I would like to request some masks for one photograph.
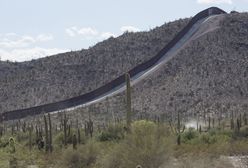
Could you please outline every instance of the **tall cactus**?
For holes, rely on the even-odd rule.
[[[128,131],[130,129],[131,121],[132,112],[131,109],[131,89],[130,80],[130,76],[127,72],[125,75],[126,83],[126,111],[127,109],[126,116],[127,127]]]
[[[85,134],[87,137],[90,133],[91,139],[93,135],[93,121],[91,119],[88,121],[86,121],[85,126]]]
[[[76,134],[73,134],[72,141],[73,145],[73,149],[76,150],[77,148],[77,139]]]
[[[64,138],[64,146],[67,146],[67,120],[68,122],[66,114],[64,112],[63,124]]]
[[[230,123],[231,130],[235,129],[234,128],[234,124],[233,111],[232,113]]]
[[[185,127],[184,125],[182,129],[181,121],[179,120],[181,120],[180,116],[180,112],[178,110],[178,118],[177,131],[178,136],[177,139],[177,144],[180,145],[181,143],[181,133],[183,133],[185,129]]]
[[[51,153],[53,148],[52,145],[52,126],[50,114],[49,112],[48,114],[49,128],[49,150]]]
[[[243,115],[244,126],[245,125],[247,125],[248,124],[247,117],[246,111]]]
[[[4,129],[2,124],[0,122],[0,139],[2,137],[4,133]]]
[[[239,118],[237,118],[236,121],[237,127],[236,125],[236,130],[239,134],[241,126],[241,122]]]
[[[240,113],[239,119],[240,123],[240,127],[242,127],[242,114]]]
[[[212,129],[211,128],[211,119],[209,115],[208,120],[208,130]]]
[[[216,127],[215,126],[215,118],[212,118],[212,128]]]
[[[33,131],[31,124],[28,129],[29,133],[29,149],[31,152],[32,148],[32,129]]]
[[[48,128],[47,120],[45,115],[44,114],[44,118],[45,130],[45,151],[48,152],[49,148],[49,141]]]
[[[36,124],[35,127],[35,140],[37,144],[40,136],[39,135],[39,133],[38,126]]]
[[[79,122],[77,118],[76,121],[77,135],[78,139],[77,140],[80,145],[81,142],[81,138],[80,131]]]
[[[78,128],[77,130],[78,140],[79,145],[81,143],[81,139],[80,128]]]
[[[180,113],[178,110],[177,122],[177,126],[173,126],[171,122],[170,121],[170,125],[172,132],[176,134],[177,136],[177,145],[180,145],[181,143],[181,135],[185,130],[185,125],[182,125],[181,122]]]
[[[68,132],[67,137],[71,137],[71,126],[70,122],[67,126],[68,131],[66,132]]]
[[[4,119],[2,115],[0,113],[0,139],[2,137],[4,132],[3,119]]]

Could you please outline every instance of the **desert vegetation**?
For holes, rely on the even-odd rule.
[[[228,120],[222,120],[220,125],[213,123],[213,120],[205,125],[200,125],[196,128],[186,127],[184,131],[176,134],[174,130],[178,129],[178,120],[173,122],[167,122],[159,120],[155,121],[151,120],[140,120],[132,121],[128,130],[127,130],[125,121],[121,121],[112,123],[106,123],[104,127],[100,127],[94,126],[95,129],[90,129],[86,122],[84,127],[77,127],[70,125],[70,121],[65,118],[61,124],[61,128],[52,127],[48,126],[50,121],[44,120],[40,125],[35,123],[19,123],[10,127],[1,125],[0,152],[0,166],[4,168],[11,167],[26,167],[32,165],[39,167],[63,167],[82,168],[87,167],[96,168],[100,167],[113,168],[121,167],[125,168],[136,167],[139,165],[144,168],[149,168],[186,167],[233,167],[230,161],[224,159],[224,156],[237,155],[247,155],[248,147],[247,139],[248,137],[248,128],[246,120],[243,115],[240,121],[240,118]],[[46,114],[44,118],[50,118]]]
[[[234,167],[227,156],[246,156],[248,151],[247,80],[247,29],[248,17],[247,13],[233,13],[222,17],[216,29],[210,31],[193,40],[181,50],[158,70],[133,86],[130,83],[130,77],[126,73],[126,91],[97,103],[73,111],[45,114],[20,120],[4,122],[0,122],[0,167],[23,167],[34,166],[38,167],[93,168],[144,168],[197,167],[218,167],[228,168]],[[150,58],[170,40],[189,20],[183,19],[154,29],[149,32],[126,33],[117,38],[111,38],[87,50],[66,53],[51,57],[20,63],[0,62],[0,110],[5,111],[28,107],[53,102],[82,94],[94,89],[106,83],[140,63]]]
[[[60,113],[60,122],[55,122],[51,118],[51,114],[45,114],[40,119],[24,121],[1,122],[0,131],[0,167],[21,167],[34,166],[38,167],[93,168],[132,168],[141,168],[198,167],[233,167],[227,156],[234,155],[247,155],[248,147],[247,139],[248,137],[248,121],[246,113],[241,113],[235,116],[233,115],[229,118],[214,118],[210,116],[203,118],[196,117],[196,126],[187,126],[186,121],[183,120],[179,111],[175,117],[165,118],[159,116],[156,118],[141,118],[135,119],[132,109],[132,89],[129,74],[126,74],[126,117],[107,123],[101,125],[97,125],[92,118],[92,113],[88,113],[88,118],[84,120],[83,125],[79,123],[80,118],[72,119],[68,116],[66,112]]]

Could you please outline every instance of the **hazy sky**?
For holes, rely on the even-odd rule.
[[[0,56],[2,60],[8,60],[23,61],[72,50],[77,50],[91,46],[111,36],[119,36],[125,31],[145,31],[173,20],[193,16],[202,10],[209,7],[214,6],[220,7],[228,12],[232,10],[243,11],[248,11],[248,0],[158,0],[79,0],[0,0]]]

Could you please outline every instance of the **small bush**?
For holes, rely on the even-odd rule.
[[[99,135],[97,137],[98,140],[101,141],[112,141],[119,140],[124,138],[124,130],[122,126],[123,125],[111,125],[106,129],[108,130],[105,130],[99,133]]]
[[[228,136],[224,134],[219,133],[217,134],[216,134],[205,133],[201,135],[200,138],[201,142],[202,142],[206,144],[222,143],[228,143],[226,142],[230,141],[231,138]]]
[[[59,145],[57,146],[62,147],[64,143],[64,136],[63,132],[60,132],[57,134],[56,135],[54,138],[54,144]]]
[[[27,130],[24,134],[24,132],[17,132],[16,135],[16,140],[17,142],[28,141],[29,137],[29,134]]]
[[[9,138],[10,137],[4,136],[0,138],[0,148],[2,148],[3,146],[3,148],[7,146],[8,146]]]
[[[198,132],[191,128],[190,129],[183,133],[182,136],[182,142],[187,143],[191,143],[189,142],[196,138],[198,138],[199,134]]]
[[[94,142],[90,142],[85,145],[80,146],[78,149],[79,150],[74,150],[71,148],[66,149],[66,151],[65,151],[62,159],[63,161],[61,166],[67,168],[86,168],[91,167],[95,164],[97,157],[101,152],[101,148],[100,148],[98,143]]]
[[[234,139],[247,138],[248,136],[248,126],[245,126],[241,128],[239,132],[235,131],[233,132],[232,137]]]
[[[80,168],[82,164],[81,161],[82,163],[80,156],[81,158],[79,151],[75,150],[71,149],[73,148],[68,148],[64,153],[63,160],[64,166],[70,168]]]
[[[135,122],[131,125],[131,133],[126,136],[124,140],[119,142],[115,147],[111,149],[111,151],[100,160],[98,162],[99,167],[103,167],[114,168],[118,167],[127,168],[135,167],[140,164],[143,168],[152,168],[158,167],[164,162],[168,159],[171,153],[168,143],[170,142],[166,136],[159,134],[161,130],[159,130],[157,125],[152,122],[143,120]]]

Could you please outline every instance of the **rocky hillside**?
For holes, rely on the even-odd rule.
[[[155,73],[136,86],[136,95],[135,100],[137,109],[141,109],[140,104],[145,104],[148,111],[156,111],[159,115],[165,112],[173,114],[178,110],[184,113],[190,114],[193,116],[200,112],[201,115],[208,114],[215,115],[216,118],[223,117],[232,113],[236,114],[243,113],[248,111],[248,13],[242,13],[240,14],[229,14],[221,18],[217,29],[208,32],[192,41],[174,57]],[[149,95],[150,99],[146,99],[147,95]],[[150,85],[153,87],[146,87]]]
[[[188,114],[184,118],[198,115],[202,117],[212,115],[217,118],[221,118],[232,113],[236,114],[243,113],[248,111],[248,20],[248,13],[234,13],[220,16],[210,19],[207,27],[205,31],[184,46],[180,51],[153,73],[132,87],[132,96],[133,110],[136,116],[165,116],[167,119],[176,115],[178,110],[184,114]],[[1,100],[2,110],[6,110],[27,107],[34,105],[55,101],[74,96],[91,90],[107,82],[143,61],[149,59],[173,37],[188,21],[188,19],[166,24],[149,32],[133,33],[127,33],[116,39],[109,39],[88,50],[62,54],[55,56],[34,61],[16,64],[12,63],[2,63],[1,68],[1,93]],[[94,111],[94,115],[97,119],[102,121],[121,117],[125,111],[125,99],[124,92],[98,103],[90,106],[82,111]],[[77,115],[88,115],[88,112],[84,113],[73,113]]]
[[[22,63],[4,62],[0,62],[0,112],[30,107],[66,99],[88,92],[112,80],[130,69],[152,57],[162,48],[188,23],[189,19],[181,19],[174,22],[168,23],[147,32],[129,33],[125,33],[119,37],[106,40],[86,50],[64,53],[49,57]]]
[[[133,86],[132,96],[133,110],[137,117],[146,116],[152,117],[161,116],[169,119],[177,116],[177,110],[184,114],[184,119],[198,116],[202,118],[212,116],[219,118],[230,116],[232,113],[237,116],[241,113],[247,113],[248,109],[248,13],[236,13],[219,16],[210,20],[207,31],[188,43],[175,55],[171,59],[165,63],[155,72],[148,76],[137,84]],[[114,116],[122,116],[125,111],[125,92],[118,95],[93,106],[96,114],[103,114],[101,120],[106,119],[107,114],[111,118]],[[218,19],[217,25],[215,25],[215,29],[211,29],[212,23],[215,19]],[[91,106],[88,110],[92,110]]]

